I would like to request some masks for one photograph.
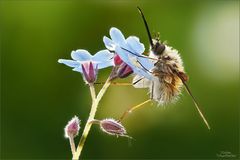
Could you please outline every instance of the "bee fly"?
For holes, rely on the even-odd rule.
[[[136,88],[149,88],[150,94],[152,99],[160,105],[164,105],[176,101],[176,100],[181,92],[183,85],[191,97],[201,117],[209,130],[210,126],[199,108],[199,106],[192,94],[186,82],[188,81],[188,77],[184,69],[182,60],[177,50],[173,49],[172,47],[168,46],[160,41],[159,36],[153,39],[152,38],[150,33],[149,28],[143,13],[139,7],[137,7],[142,17],[148,36],[150,44],[150,49],[149,56],[138,56],[140,57],[149,58],[154,64],[154,68],[149,72],[154,76],[153,81],[146,78],[142,77],[138,75],[133,78],[133,86]],[[137,55],[129,51],[129,52],[137,56]],[[143,69],[145,67],[140,64]]]

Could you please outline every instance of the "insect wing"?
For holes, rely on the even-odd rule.
[[[135,88],[149,88],[150,84],[151,86],[151,81],[148,79],[138,75],[136,75],[133,79],[132,83]]]

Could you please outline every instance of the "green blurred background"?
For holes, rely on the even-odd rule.
[[[83,127],[87,119],[90,108],[91,100],[88,88],[84,83],[80,74],[63,65],[56,63],[59,58],[70,58],[70,51],[82,48],[89,50],[92,54],[105,47],[102,41],[103,36],[108,34],[110,27],[114,26],[120,29],[126,36],[137,35],[148,49],[148,38],[141,18],[135,6],[140,6],[144,12],[152,33],[160,31],[162,40],[167,40],[170,45],[179,50],[183,59],[186,70],[190,77],[189,85],[193,93],[197,98],[213,130],[208,131],[198,114],[185,90],[177,103],[164,107],[157,107],[149,104],[128,117],[124,123],[130,136],[136,139],[129,143],[127,138],[117,138],[101,132],[98,126],[93,126],[83,150],[82,157],[86,159],[101,158],[154,158],[158,159],[173,158],[217,158],[222,151],[231,152],[235,157],[239,157],[239,43],[239,1],[122,1],[44,1],[0,1],[1,79],[1,159],[71,159],[71,154],[68,142],[64,137],[63,127],[75,114],[81,118]],[[128,87],[112,86],[101,101],[96,117],[100,119],[109,117],[118,118],[125,109],[148,99],[147,90]],[[100,71],[98,81],[104,82],[111,68]],[[130,77],[124,81],[131,81]],[[98,91],[101,86],[97,86]],[[75,140],[79,141],[79,137]]]

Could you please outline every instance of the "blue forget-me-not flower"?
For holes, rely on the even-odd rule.
[[[73,68],[73,70],[78,72],[82,73],[84,80],[88,83],[94,83],[96,80],[98,69],[102,69],[114,65],[113,60],[113,56],[115,55],[107,50],[102,50],[98,52],[95,55],[91,55],[87,50],[78,49],[80,50],[73,51],[71,52],[71,56],[73,60],[59,59],[58,62],[66,65]]]
[[[105,36],[103,38],[105,45],[108,50],[113,51],[118,55],[119,55],[122,60],[131,67],[135,74],[142,76],[151,80],[152,80],[153,76],[148,72],[154,67],[154,63],[148,59],[143,57],[142,53],[143,53],[145,49],[144,44],[140,43],[139,38],[134,36],[130,36],[126,39],[119,29],[112,27],[110,30],[110,35],[111,39]]]

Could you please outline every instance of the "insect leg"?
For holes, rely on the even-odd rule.
[[[132,83],[132,85],[135,85],[139,82],[145,78],[143,77],[139,79]]]
[[[122,83],[116,82],[111,82],[110,86],[111,85],[116,86],[130,86],[133,84],[131,83],[126,83],[120,82]],[[96,82],[94,84],[99,85],[103,85],[106,83],[104,82]]]
[[[135,110],[139,108],[145,104],[151,101],[151,99],[149,99],[139,104],[132,107],[131,107],[125,111],[119,119],[118,122],[121,122],[128,114],[133,112]]]
[[[151,91],[151,95],[150,99],[153,100],[154,88],[154,81],[152,81],[152,83],[151,88],[152,86]]]

